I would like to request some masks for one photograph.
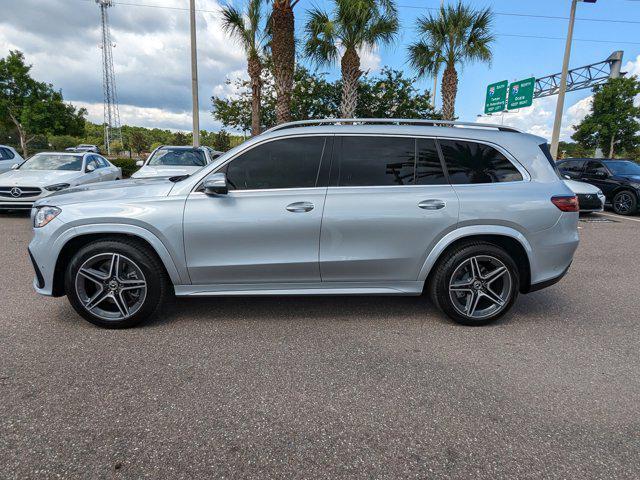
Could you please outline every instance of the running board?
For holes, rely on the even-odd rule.
[[[277,284],[230,284],[208,285],[178,285],[174,286],[176,296],[285,296],[298,295],[302,296],[325,295],[421,295],[424,282],[408,282],[378,282],[374,283],[344,282]]]

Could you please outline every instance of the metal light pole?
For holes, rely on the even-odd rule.
[[[197,148],[200,144],[199,119],[198,80],[197,63],[196,25],[195,12],[195,0],[190,0],[190,26],[191,48],[191,65],[192,87],[192,116],[193,124],[192,128],[193,146]]]
[[[567,36],[564,55],[563,64],[558,94],[551,144],[551,154],[556,160],[558,151],[559,139],[566,91],[568,68],[570,57],[577,4],[578,0],[571,0],[571,9]],[[596,3],[597,0],[581,0],[587,3]]]

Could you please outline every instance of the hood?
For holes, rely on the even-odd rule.
[[[51,170],[24,170],[18,169],[6,172],[0,175],[0,186],[35,186],[42,187],[62,183],[70,183],[74,180],[81,177],[84,173],[77,171]]]
[[[191,175],[204,167],[196,166],[176,166],[170,165],[148,166],[143,166],[143,167],[132,175],[132,178],[166,177],[186,175]]]
[[[174,183],[164,178],[152,179],[126,180],[96,183],[71,188],[54,193],[37,202],[36,205],[49,205],[56,206],[67,205],[76,203],[101,202],[106,202],[111,203],[121,201],[125,201],[130,202],[131,200],[155,197],[163,197],[167,196],[173,187]]]
[[[600,189],[588,183],[571,180],[564,180],[564,183],[576,194],[597,194]]]

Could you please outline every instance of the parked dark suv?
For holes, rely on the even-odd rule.
[[[638,211],[640,195],[640,165],[630,160],[587,159],[569,159],[558,162],[558,168],[563,175],[573,180],[577,180],[589,183],[601,189],[605,196],[607,202],[611,204],[616,213],[622,215],[632,215]]]

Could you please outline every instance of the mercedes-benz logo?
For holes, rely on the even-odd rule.
[[[15,198],[19,197],[21,196],[23,192],[22,191],[19,187],[14,187],[10,190],[10,194]]]

